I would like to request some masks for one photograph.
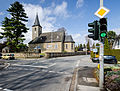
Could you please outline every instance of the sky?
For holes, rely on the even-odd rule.
[[[100,7],[100,0],[17,0],[18,1],[23,5],[28,17],[28,21],[26,24],[26,25],[29,29],[27,33],[25,35],[26,41],[25,39],[24,43],[27,43],[31,41],[32,39],[32,26],[34,23],[37,12],[38,13],[40,24],[42,27],[42,32],[49,32],[54,30],[55,31],[60,28],[63,27],[67,30],[67,34],[72,36],[77,45],[79,43],[83,43],[82,44],[86,43],[86,37],[89,33],[88,32],[88,23],[90,23],[94,21],[95,20],[99,20],[99,17],[95,16],[94,14]],[[119,36],[120,32],[120,22],[119,24],[120,18],[120,11],[119,13],[120,5],[120,0],[104,0],[104,7],[108,8],[110,11],[105,17],[107,18],[108,22],[108,30],[110,30],[115,31]],[[2,23],[1,23],[4,19],[4,17],[8,17],[11,15],[6,11],[10,6],[10,4],[14,3],[16,0],[0,0],[1,1],[0,6],[0,30],[1,32]]]

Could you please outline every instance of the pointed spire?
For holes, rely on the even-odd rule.
[[[36,15],[36,18],[33,26],[40,26],[38,15],[38,12]]]

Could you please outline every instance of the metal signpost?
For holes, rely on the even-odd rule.
[[[103,89],[104,79],[104,45],[101,41],[100,44],[100,56],[99,54],[100,65],[99,78],[99,86],[102,90]]]
[[[102,90],[103,89],[104,79],[104,45],[101,41],[100,44],[100,52],[99,56],[100,64],[99,79],[99,86]],[[103,0],[100,0],[100,7],[95,13],[95,15],[99,17],[99,18],[103,18],[110,10],[104,7],[103,6]],[[104,36],[103,35],[103,37],[104,37]]]

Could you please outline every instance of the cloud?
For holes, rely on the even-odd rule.
[[[29,29],[30,29],[28,33],[25,34],[26,39],[25,43],[27,43],[31,41],[32,39],[32,32],[31,34],[32,30],[32,26],[34,23],[36,15],[36,13],[38,13],[40,24],[42,27],[42,32],[49,32],[53,30],[56,30],[58,27],[55,26],[56,24],[57,17],[58,18],[62,17],[62,19],[67,18],[69,16],[67,10],[67,2],[64,2],[63,0],[62,4],[58,5],[55,5],[55,3],[52,3],[51,6],[43,8],[42,6],[38,5],[29,4],[23,3],[24,8],[26,13],[27,13],[28,18],[28,22],[26,23]]]
[[[0,32],[3,32],[2,28],[4,28],[0,26]]]
[[[77,0],[76,7],[79,8],[83,6],[84,2],[84,0]]]
[[[72,34],[73,40],[74,40],[76,44],[86,44],[86,37],[85,39],[86,33],[85,35],[77,34]]]
[[[4,15],[4,13],[2,12],[0,12],[0,15]]]
[[[62,4],[57,6],[56,7],[54,11],[54,14],[58,16],[65,17],[69,17],[69,15],[67,11],[67,2],[62,2]]]
[[[27,39],[23,42],[26,44],[29,43],[32,39],[32,32],[29,30],[25,35],[25,39]]]
[[[120,34],[120,28],[115,28],[117,29],[112,29],[112,31],[116,32],[117,36],[118,35]]]

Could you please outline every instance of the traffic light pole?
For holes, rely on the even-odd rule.
[[[103,5],[103,0],[100,0],[100,7],[104,6]]]
[[[100,44],[100,55],[99,53],[100,57],[99,55],[100,65],[99,78],[99,85],[100,89],[103,89],[104,79],[104,45],[101,41]],[[103,7],[103,0],[100,0],[100,7]]]
[[[104,45],[101,41],[100,44],[100,54],[99,55],[100,65],[99,78],[99,85],[100,89],[103,89],[104,79]]]

